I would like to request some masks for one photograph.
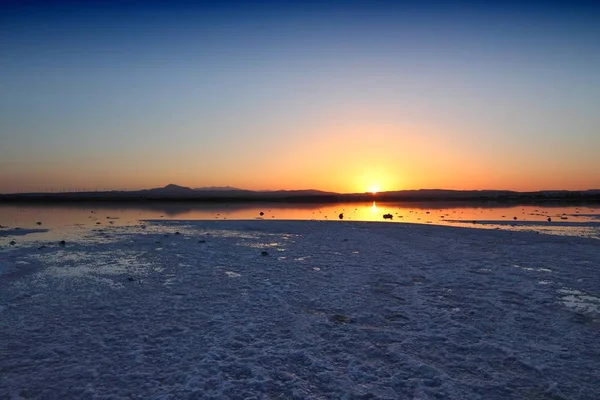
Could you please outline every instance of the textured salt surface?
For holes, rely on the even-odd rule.
[[[600,273],[600,248],[597,240],[513,232],[396,224],[260,221],[154,222],[146,227],[114,227],[107,240],[105,232],[93,232],[99,238],[40,249],[36,246],[7,248],[0,253],[0,265],[9,264],[20,273],[0,275],[0,398],[16,399],[95,398],[171,399],[202,398],[252,398],[565,399],[597,399],[600,392]]]

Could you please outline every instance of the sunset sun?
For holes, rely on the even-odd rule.
[[[368,192],[375,194],[378,194],[376,193],[380,192],[380,185],[378,184],[373,184],[369,186]]]

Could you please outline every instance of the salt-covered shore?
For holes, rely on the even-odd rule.
[[[0,398],[14,399],[187,399],[205,398],[276,399],[382,398],[395,399],[600,399],[600,244],[598,240],[527,233],[417,225],[346,222],[227,221],[165,222],[149,222],[147,227],[115,227],[62,247],[57,244],[21,243],[0,252],[0,337]]]

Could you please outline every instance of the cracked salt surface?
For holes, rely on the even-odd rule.
[[[0,252],[0,290],[0,398],[123,398],[146,399],[213,398],[273,398],[504,399],[508,398],[595,399],[600,391],[599,297],[600,279],[600,251],[597,240],[513,232],[399,224],[261,221],[160,222],[148,223],[146,227],[115,227],[108,242],[101,232],[91,232],[84,240],[39,250],[34,244]],[[261,256],[262,248],[274,253],[284,248],[286,257]]]

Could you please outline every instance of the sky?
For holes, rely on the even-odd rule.
[[[600,188],[600,2],[504,2],[500,5],[418,1],[256,1],[252,2],[136,1],[5,1],[0,1],[0,193],[59,190],[134,189],[158,187],[171,183],[192,187],[229,186],[255,190],[312,189],[341,192],[361,192],[427,188],[536,190]]]

